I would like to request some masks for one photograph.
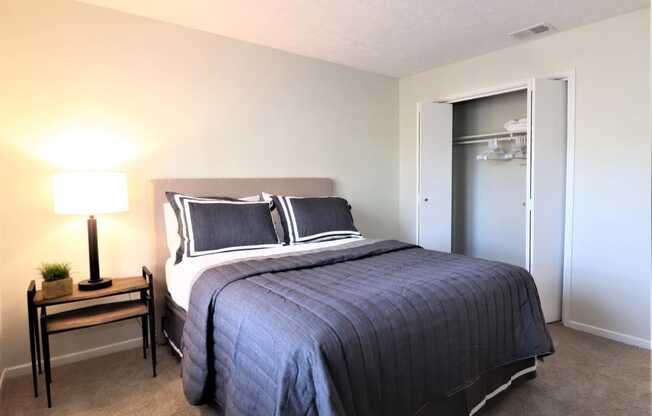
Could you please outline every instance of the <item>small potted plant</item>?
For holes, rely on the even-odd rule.
[[[50,299],[64,296],[71,295],[73,291],[73,284],[72,279],[70,276],[70,263],[61,262],[59,263],[43,263],[38,269],[44,281],[42,283],[42,290],[44,299]]]

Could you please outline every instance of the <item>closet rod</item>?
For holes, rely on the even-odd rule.
[[[453,139],[454,144],[466,144],[485,143],[492,139],[495,139],[499,141],[504,141],[513,140],[515,136],[520,136],[526,134],[526,130],[518,131],[508,131],[475,135],[460,136]]]

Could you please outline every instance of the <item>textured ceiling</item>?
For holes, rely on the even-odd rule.
[[[564,30],[648,6],[650,0],[275,0],[81,0],[83,2],[205,31],[306,56],[393,76],[406,76],[440,65],[457,61],[515,44],[507,33],[542,22],[553,25],[557,30]]]

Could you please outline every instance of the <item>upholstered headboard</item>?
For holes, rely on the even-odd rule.
[[[163,309],[163,302],[166,291],[165,274],[165,263],[169,255],[166,243],[164,216],[163,206],[166,201],[165,192],[171,191],[193,196],[215,196],[240,197],[250,196],[262,192],[285,195],[306,196],[316,196],[333,195],[334,187],[333,181],[328,178],[204,178],[198,179],[184,178],[182,179],[156,179],[152,181],[153,185],[155,241],[154,245],[155,261],[151,266],[155,281],[157,315],[161,316]]]

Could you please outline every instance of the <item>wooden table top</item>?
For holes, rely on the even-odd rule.
[[[148,281],[141,276],[136,277],[112,278],[112,286],[107,288],[90,291],[80,291],[76,282],[73,283],[73,293],[70,295],[52,299],[44,299],[42,291],[38,290],[34,297],[34,304],[37,306],[46,306],[95,299],[127,293],[135,292],[141,290],[148,289]]]

